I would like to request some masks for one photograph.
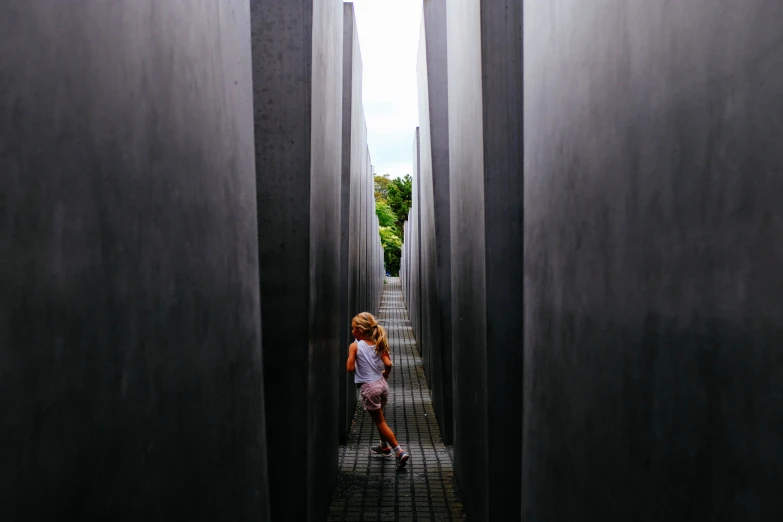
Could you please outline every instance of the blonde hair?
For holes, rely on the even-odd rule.
[[[379,324],[374,316],[368,312],[363,312],[352,318],[352,327],[356,328],[361,332],[363,337],[374,341],[376,353],[380,354],[384,352],[389,354],[389,345],[385,329]]]

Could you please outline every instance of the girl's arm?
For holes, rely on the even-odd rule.
[[[349,350],[348,359],[346,365],[346,370],[349,372],[355,372],[355,359],[358,348],[355,342],[349,346]]]
[[[392,367],[393,366],[389,355],[386,351],[381,354],[381,358],[385,368],[382,376],[387,380]]]

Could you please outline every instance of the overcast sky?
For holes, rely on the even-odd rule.
[[[411,174],[413,138],[418,122],[416,65],[422,4],[422,0],[353,0],[363,64],[363,101],[368,132],[368,143],[373,164],[378,174],[389,174],[393,177]]]

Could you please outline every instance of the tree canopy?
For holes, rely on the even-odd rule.
[[[381,243],[384,249],[385,265],[388,272],[395,276],[399,274],[402,243],[404,239],[403,234],[403,224],[407,218],[412,202],[412,179],[410,175],[400,178],[393,179],[388,174],[380,176],[374,176],[375,188],[376,213],[379,219]]]
[[[376,200],[376,213],[378,217],[379,221],[379,225],[382,227],[391,227],[397,223],[398,218],[396,214],[391,208],[387,202],[383,200]]]
[[[404,178],[397,178],[391,181],[388,188],[388,196],[387,200],[390,207],[398,217],[397,224],[398,229],[402,234],[403,228],[403,224],[407,218],[412,202],[412,177],[406,174]]]
[[[384,176],[376,175],[374,176],[375,190],[375,197],[376,201],[382,200],[384,201],[388,200],[388,190],[391,180],[388,174],[382,175]]]

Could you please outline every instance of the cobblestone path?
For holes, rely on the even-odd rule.
[[[402,446],[411,456],[407,467],[399,473],[395,472],[395,459],[372,455],[368,448],[379,441],[378,433],[369,415],[363,410],[359,401],[347,444],[339,448],[339,475],[329,514],[328,521],[394,521],[465,520],[464,510],[455,482],[450,448],[444,445],[433,409],[420,355],[412,331],[403,299],[399,278],[387,278],[381,305],[379,321],[388,331],[394,366],[389,380],[390,396],[385,412],[386,419]]]

